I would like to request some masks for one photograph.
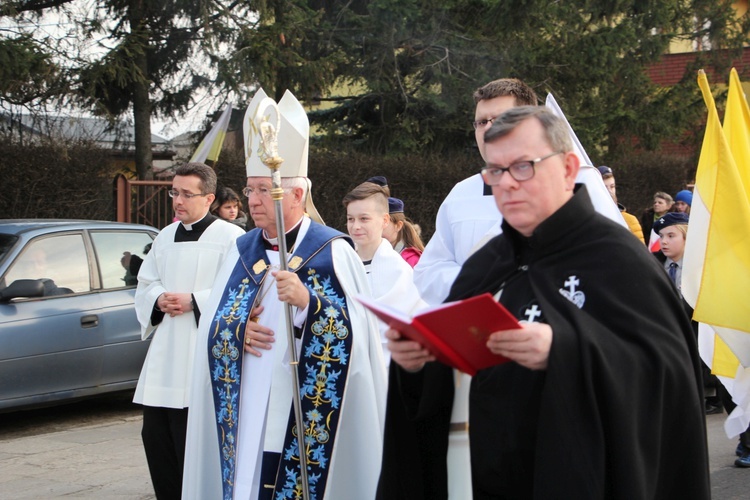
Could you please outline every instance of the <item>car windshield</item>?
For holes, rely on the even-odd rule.
[[[4,261],[7,255],[18,239],[18,236],[9,234],[0,234],[0,264]]]

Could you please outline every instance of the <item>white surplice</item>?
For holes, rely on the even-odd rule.
[[[406,314],[411,315],[427,305],[421,299],[419,293],[413,281],[413,269],[392,246],[388,240],[382,239],[381,243],[375,253],[369,266],[368,278],[372,292],[372,296],[377,302],[385,304]],[[387,348],[385,334],[389,326],[379,320],[381,339],[384,358],[386,365],[390,362],[390,352]]]
[[[484,183],[480,174],[476,174],[455,185],[441,205],[436,218],[436,229],[414,270],[414,280],[421,296],[430,306],[443,303],[462,265],[475,250],[479,242],[485,242],[501,232],[500,224],[502,220],[493,196],[484,194]],[[472,496],[468,431],[451,431],[449,439],[448,460],[448,478],[449,498],[470,500]],[[468,422],[468,390],[471,380],[471,376],[455,371],[456,387],[451,423],[457,425]]]
[[[431,306],[443,303],[462,265],[470,255],[476,243],[488,236],[493,236],[501,233],[500,224],[502,217],[498,210],[493,195],[483,195],[484,183],[480,174],[476,174],[456,184],[441,205],[437,215],[435,232],[427,244],[418,263],[414,269],[414,281],[422,298]]]
[[[151,324],[151,316],[158,297],[165,292],[192,293],[199,310],[204,312],[215,276],[237,237],[245,234],[241,228],[222,220],[215,220],[205,230],[197,241],[174,242],[175,233],[181,222],[174,222],[162,230],[157,236],[138,273],[138,283],[135,295],[135,309],[141,328],[143,339],[153,336],[139,379],[133,402],[149,406],[175,408],[189,407],[188,389],[191,375],[197,329],[194,313],[190,312],[173,317],[166,315],[158,325]]]

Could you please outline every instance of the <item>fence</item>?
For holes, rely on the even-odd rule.
[[[130,222],[149,225],[161,229],[172,222],[174,215],[171,201],[168,192],[172,185],[172,181],[141,181],[128,179],[120,173],[114,180],[116,215],[118,222]]]

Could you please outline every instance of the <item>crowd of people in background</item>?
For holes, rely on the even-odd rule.
[[[535,92],[518,79],[500,79],[476,90],[473,126],[483,169],[455,186],[438,211],[435,233],[425,246],[419,226],[408,217],[408,200],[395,197],[384,175],[373,175],[342,197],[348,236],[323,225],[312,205],[306,153],[306,114],[289,92],[277,106],[292,128],[279,130],[279,155],[291,159],[281,167],[284,234],[278,234],[270,179],[255,146],[249,149],[244,199],[194,163],[178,169],[171,192],[177,220],[159,235],[139,272],[136,302],[144,336],[155,335],[135,397],[145,407],[143,437],[157,498],[286,498],[298,493],[299,448],[296,443],[290,350],[295,345],[301,358],[300,393],[312,489],[316,498],[498,498],[497,487],[509,498],[544,497],[709,497],[704,414],[731,408],[719,385],[697,356],[695,323],[680,291],[684,250],[692,197],[691,191],[655,192],[652,205],[637,219],[618,201],[613,167],[599,166],[600,179],[624,221],[615,221],[597,212],[591,200],[596,186],[578,176],[582,168],[563,120],[539,105]],[[363,295],[408,315],[445,301],[462,300],[488,292],[521,322],[521,328],[493,333],[487,342],[488,350],[511,361],[479,371],[473,379],[437,361],[433,352],[367,312],[356,298]],[[258,121],[268,100],[260,90],[248,109]],[[740,439],[737,466],[750,467],[750,443]],[[179,362],[167,361],[164,342],[180,346]],[[280,247],[287,247],[288,269],[282,271]]]

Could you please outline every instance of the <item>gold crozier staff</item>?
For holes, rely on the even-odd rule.
[[[279,170],[284,160],[278,154],[278,136],[280,116],[276,102],[269,98],[265,98],[259,105],[255,125],[260,135],[262,150],[260,159],[271,171],[272,188],[271,195],[274,201],[278,241],[279,263],[281,271],[288,271],[286,243],[282,201],[284,193],[281,183],[281,174]],[[303,500],[310,500],[309,485],[307,471],[307,455],[304,441],[305,431],[301,405],[298,369],[298,356],[295,342],[292,307],[288,302],[284,302],[284,312],[290,359],[290,364],[292,377],[293,401],[300,466],[300,472]],[[271,115],[275,117],[275,123],[270,122]]]

